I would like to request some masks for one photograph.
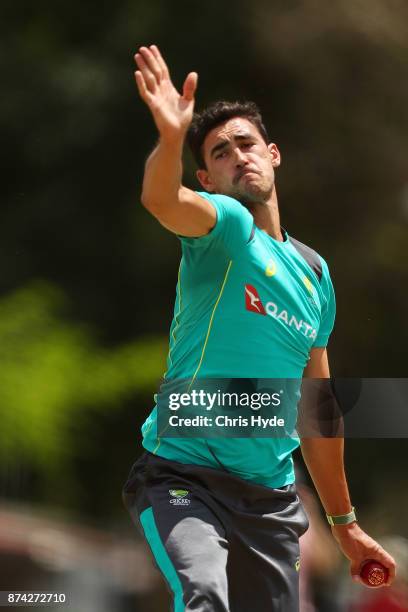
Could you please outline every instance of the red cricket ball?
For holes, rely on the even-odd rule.
[[[375,587],[380,586],[386,582],[388,578],[388,569],[381,564],[380,562],[372,560],[367,560],[364,564],[360,572],[360,576],[363,581],[367,586],[371,587]]]

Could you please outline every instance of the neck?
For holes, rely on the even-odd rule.
[[[259,229],[264,231],[273,238],[278,241],[284,241],[280,226],[280,219],[276,189],[274,185],[272,194],[267,202],[260,204],[255,203],[250,205],[248,207],[254,218],[255,223]]]

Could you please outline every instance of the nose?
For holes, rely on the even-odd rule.
[[[246,158],[245,153],[238,147],[237,146],[234,150],[235,164],[237,168],[240,168],[247,164],[248,162]]]

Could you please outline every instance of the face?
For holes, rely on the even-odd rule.
[[[274,169],[280,165],[280,154],[275,144],[266,144],[255,125],[245,118],[237,117],[229,120],[210,131],[205,138],[203,145],[203,154],[207,169],[201,169],[197,171],[197,176],[201,184],[206,191],[228,195],[237,199],[244,205],[267,203],[273,191],[275,178]]]

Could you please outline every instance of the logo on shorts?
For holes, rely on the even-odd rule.
[[[170,489],[169,491],[170,499],[169,501],[171,505],[184,506],[190,505],[191,501],[189,498],[189,491],[184,489]]]
[[[299,556],[296,560],[295,564],[295,568],[298,573],[300,569],[300,558]]]

